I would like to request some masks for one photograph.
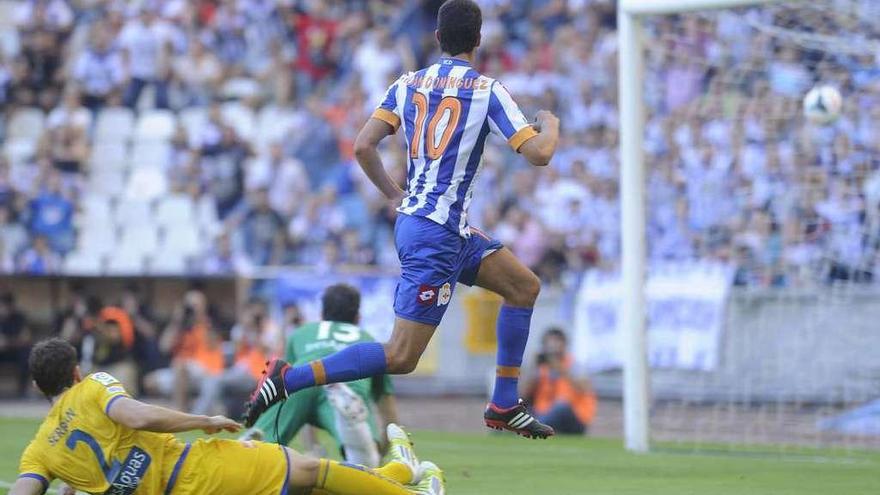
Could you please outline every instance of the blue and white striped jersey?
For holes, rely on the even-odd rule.
[[[425,217],[466,237],[470,236],[467,213],[473,192],[474,180],[479,171],[486,137],[491,132],[504,137],[515,151],[524,143],[537,134],[505,88],[494,79],[481,75],[464,60],[453,58],[441,58],[439,62],[419,71],[402,75],[389,89],[372,117],[385,121],[396,129],[403,126],[408,153],[407,195],[398,209],[403,214]]]

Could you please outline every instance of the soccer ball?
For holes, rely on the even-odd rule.
[[[834,121],[839,117],[842,106],[842,97],[839,91],[834,87],[827,85],[818,85],[810,90],[803,99],[803,110],[806,117],[809,121],[818,124],[828,124]]]

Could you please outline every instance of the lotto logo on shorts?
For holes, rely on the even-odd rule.
[[[434,286],[424,284],[419,287],[417,302],[422,305],[433,305],[437,299],[438,295],[438,288]]]

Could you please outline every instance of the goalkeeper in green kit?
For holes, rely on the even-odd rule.
[[[244,437],[287,445],[305,425],[311,425],[325,430],[335,439],[347,461],[371,467],[378,466],[381,460],[380,445],[384,443],[382,435],[387,424],[397,422],[397,409],[390,379],[386,374],[352,382],[334,384],[306,389],[297,393],[296,398],[276,404],[266,411]],[[354,287],[344,284],[336,284],[327,288],[322,296],[322,321],[302,325],[287,337],[285,361],[296,364],[303,364],[315,361],[356,343],[375,341],[370,335],[358,327],[360,303],[360,293]],[[383,422],[377,425],[376,412]]]

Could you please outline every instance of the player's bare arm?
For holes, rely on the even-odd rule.
[[[518,150],[527,160],[531,164],[535,166],[544,166],[548,165],[557,148],[559,136],[559,120],[551,111],[541,110],[536,115],[536,123],[532,125],[538,133],[538,135],[524,142]]]
[[[386,137],[393,134],[395,130],[390,124],[375,118],[370,118],[363,127],[356,138],[354,150],[357,161],[371,182],[390,200],[395,201],[403,198],[404,192],[386,171],[378,150],[379,143]]]
[[[154,405],[147,404],[124,396],[113,403],[108,412],[108,416],[115,422],[132,429],[162,433],[175,433],[196,430],[201,430],[208,434],[213,434],[221,431],[236,432],[242,428],[240,424],[228,418],[221,416],[206,416],[189,414]]]
[[[32,478],[19,478],[13,485],[9,492],[9,495],[41,495],[44,491],[44,485],[39,481]]]

